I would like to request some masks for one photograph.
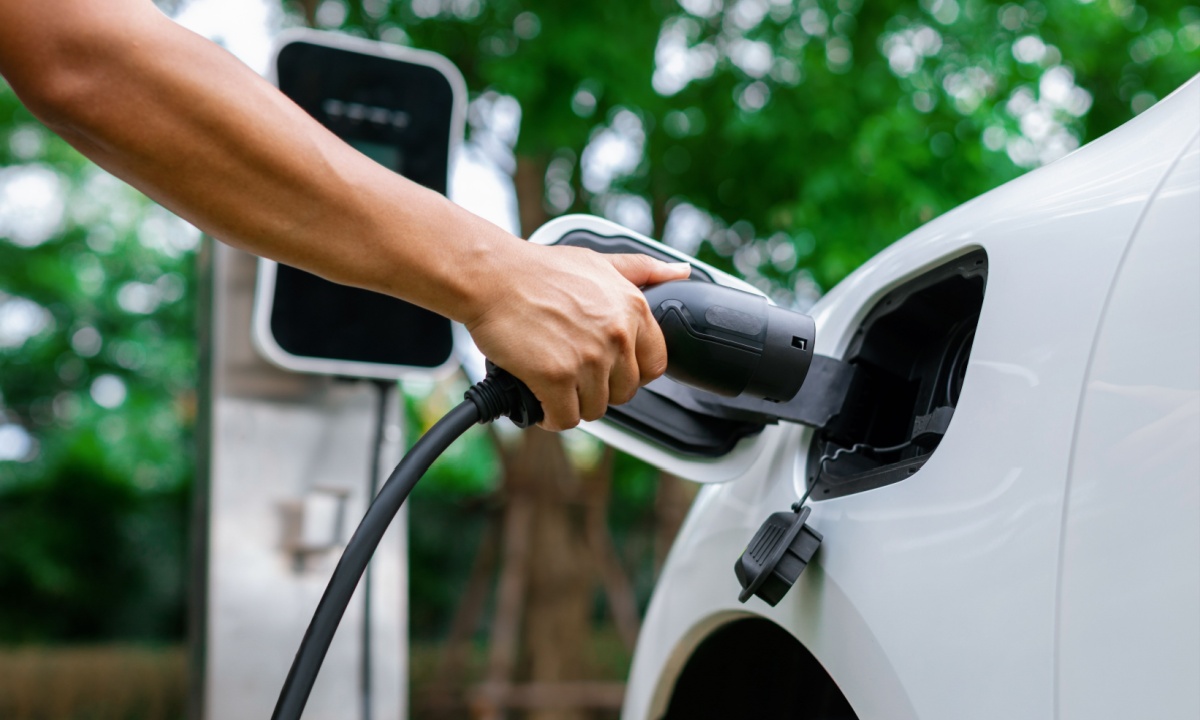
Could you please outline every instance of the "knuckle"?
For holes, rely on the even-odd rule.
[[[628,345],[633,338],[633,333],[626,323],[613,323],[608,326],[606,333],[610,342],[618,347],[623,348]]]
[[[576,373],[575,367],[569,363],[561,361],[549,363],[543,373],[550,383],[554,385],[563,385],[573,381]]]
[[[650,359],[640,365],[640,370],[643,383],[649,382],[663,375],[667,369],[667,357],[659,356]]]
[[[582,419],[588,421],[595,421],[602,417],[605,413],[606,407],[602,406],[603,407],[590,408],[582,415]]]
[[[620,405],[630,402],[636,394],[638,388],[635,386],[622,388],[620,391],[613,393],[614,404]]]
[[[631,302],[630,315],[640,324],[647,327],[653,326],[657,329],[658,323],[644,295],[639,291],[636,296]]]
[[[547,412],[543,421],[540,425],[543,429],[554,432],[557,432],[571,428],[578,422],[577,418],[572,420],[573,416],[570,412],[559,409]]]
[[[656,261],[644,253],[630,253],[625,255],[629,264],[635,267],[642,268],[652,268]]]
[[[606,362],[607,358],[607,354],[603,348],[598,346],[590,346],[585,348],[581,349],[579,356],[579,365],[581,369],[585,368],[591,370],[602,367]]]

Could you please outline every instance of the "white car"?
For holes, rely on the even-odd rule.
[[[585,427],[607,442],[689,480],[704,484],[663,570],[639,639],[623,712],[625,720],[777,718],[925,720],[1153,718],[1200,719],[1200,76],[1132,121],[1074,153],[958,208],[892,245],[836,287],[814,309],[817,354],[854,373],[833,416],[804,424],[706,412],[703,399],[660,384],[642,391],[631,407]],[[810,525],[824,540],[807,570],[775,607],[754,596],[742,604],[734,565],[768,515],[788,511],[812,484]],[[688,260],[671,249],[597,218],[572,216],[539,229],[535,242],[607,245]],[[745,285],[696,262],[697,270],[719,284]],[[800,394],[819,395],[824,376],[811,374]],[[912,439],[932,422],[941,428]]]

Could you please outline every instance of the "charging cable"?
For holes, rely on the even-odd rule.
[[[682,280],[645,288],[646,301],[661,329],[668,352],[667,378],[729,398],[742,396],[787,404],[800,391],[813,359],[816,326],[810,317],[771,305],[764,297],[709,282]],[[488,423],[505,415],[522,429],[542,421],[541,404],[526,386],[510,374],[488,362],[488,377],[467,390],[464,401],[440,420],[412,447],[384,484],[345,549],[306,632],[280,694],[272,720],[298,720],[343,614],[380,540],[414,486],[436,458],[474,423]],[[820,535],[803,524],[808,512],[796,512],[794,524],[779,536],[799,543],[796,555],[801,570],[820,543]],[[746,592],[777,598],[771,588],[759,590],[766,580],[760,569],[738,570]],[[369,703],[370,681],[366,677],[362,686],[364,703]],[[369,666],[369,646],[364,643],[364,666]]]
[[[299,720],[334,635],[353,594],[386,530],[415,485],[438,457],[459,437],[475,424],[487,424],[505,415],[519,427],[525,428],[540,422],[543,417],[541,405],[531,391],[512,375],[489,362],[487,376],[468,390],[463,401],[433,426],[402,459],[382,487],[346,546],[306,631],[283,686],[271,720]]]

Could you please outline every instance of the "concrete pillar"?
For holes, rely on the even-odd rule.
[[[264,362],[252,348],[250,331],[256,260],[245,253],[209,241],[200,263],[212,296],[202,301],[201,334],[205,377],[200,409],[201,467],[197,493],[193,625],[193,720],[268,719],[297,647],[346,540],[366,509],[374,438],[377,391],[371,384],[289,373]],[[372,564],[372,718],[405,718],[408,704],[406,527],[403,510],[382,542]],[[361,656],[364,599],[361,585],[341,624],[311,696],[305,720],[351,720],[362,717]],[[393,392],[387,416],[380,484],[400,457],[402,434],[397,393]],[[302,551],[333,539],[337,545],[332,551]]]

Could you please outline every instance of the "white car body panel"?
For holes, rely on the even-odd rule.
[[[774,609],[756,598],[740,605],[732,565],[765,517],[791,505],[803,491],[810,430],[774,425],[719,460],[684,459],[599,420],[584,428],[616,446],[690,480],[707,482],[674,546],[646,616],[622,712],[627,720],[660,718],[688,654],[713,629],[737,617],[766,617],[789,631],[819,660],[861,718],[952,720],[997,718],[1200,717],[1200,358],[1200,80],[1195,79],[1143,115],[1056,163],[1019,178],[922,227],[884,251],[828,294],[815,309],[818,353],[842,358],[862,318],[888,290],[950,259],[982,247],[989,257],[986,295],[959,403],[946,438],[917,474],[897,484],[814,504],[810,524],[825,536],[821,552],[787,597]],[[575,217],[541,235],[546,242],[582,221]]]
[[[1058,628],[1059,718],[1074,720],[1107,717],[1200,718],[1200,510],[1200,270],[1200,140],[1193,141],[1153,200],[1122,264],[1093,354],[1080,416],[1068,493]],[[1178,242],[1178,229],[1190,227],[1192,242]]]

